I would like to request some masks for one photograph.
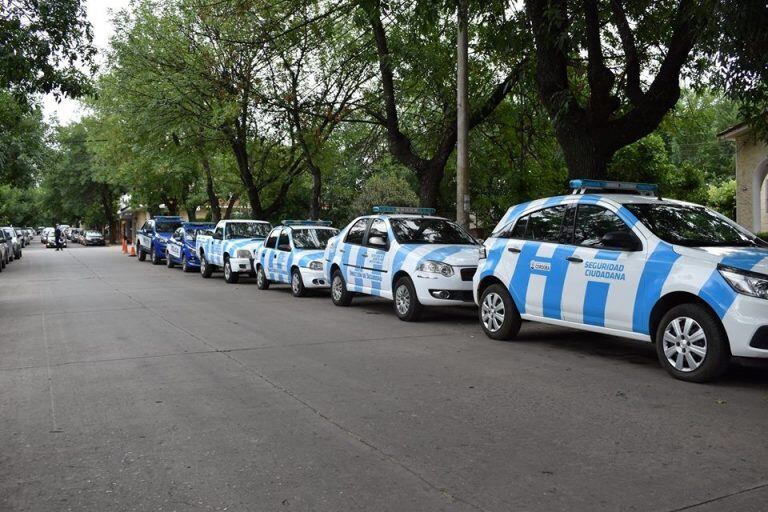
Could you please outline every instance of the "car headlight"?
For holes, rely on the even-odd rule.
[[[323,263],[320,261],[311,261],[309,264],[308,268],[311,270],[318,271],[322,271],[323,269]]]
[[[487,254],[486,247],[483,245],[481,245],[478,249],[478,253],[479,259],[485,259],[487,258]]]
[[[243,258],[248,259],[252,256],[251,255],[250,251],[246,249],[240,249],[236,251],[236,257],[239,258]]]
[[[429,260],[425,260],[427,261],[422,262],[417,265],[416,270],[421,272],[441,274],[445,277],[449,277],[453,275],[453,269],[450,265],[440,262]]]
[[[764,299],[768,299],[768,276],[723,265],[718,265],[718,270],[722,276],[736,292],[750,296]]]

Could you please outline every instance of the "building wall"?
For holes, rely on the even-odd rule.
[[[768,159],[768,145],[748,133],[736,139],[736,171],[737,191],[736,195],[737,217],[737,222],[748,229],[753,229],[753,212],[752,203],[754,175],[761,163]],[[768,213],[767,209],[768,201],[768,186],[764,185],[762,191],[762,204],[761,208],[762,216],[762,231],[768,231]]]

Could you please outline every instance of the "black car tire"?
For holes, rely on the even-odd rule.
[[[419,301],[413,283],[409,277],[405,276],[398,279],[395,285],[393,296],[394,308],[396,315],[400,320],[407,321],[417,321],[423,312],[424,307]]]
[[[224,263],[224,274],[225,282],[232,284],[237,284],[239,281],[239,273],[232,270],[230,260],[226,259]]]
[[[484,290],[480,298],[479,318],[482,329],[487,336],[496,340],[513,340],[519,332],[522,322],[519,312],[508,290],[502,285],[497,283],[489,286]]]
[[[728,339],[720,320],[710,309],[703,305],[691,303],[676,306],[664,315],[655,333],[656,350],[661,364],[670,375],[680,380],[699,383],[708,382],[716,379],[726,372],[729,366],[731,355]],[[673,322],[689,319],[693,321],[690,328],[685,328],[688,324],[684,322],[679,336],[682,341],[676,344]],[[674,355],[675,363],[679,358],[682,362],[683,369],[678,369],[671,360]],[[703,342],[696,339],[699,330],[703,333]],[[668,342],[665,336],[669,328],[673,328]],[[690,369],[691,358],[698,366],[694,369]],[[703,358],[700,354],[703,348]]]
[[[166,261],[166,264],[167,268],[171,269],[175,266],[171,258],[170,253],[167,249],[166,251],[165,257]]]
[[[208,263],[205,257],[204,253],[200,255],[200,270],[202,278],[210,278],[213,273],[213,266]]]
[[[291,292],[294,297],[302,297],[306,296],[307,291],[304,285],[303,280],[301,274],[299,270],[295,268],[291,273]]]
[[[137,259],[138,261],[142,262],[146,260],[146,254],[143,250],[140,244],[137,243],[136,247]]]
[[[351,305],[353,294],[347,290],[345,281],[341,273],[338,269],[333,272],[331,283],[331,296],[333,303],[337,306],[341,306],[345,307]]]
[[[267,290],[270,286],[270,282],[267,278],[265,273],[263,267],[259,266],[257,270],[256,276],[256,280],[257,288],[261,290]]]
[[[160,265],[162,262],[161,257],[157,254],[157,250],[155,246],[154,245],[151,247],[150,260],[153,265]]]

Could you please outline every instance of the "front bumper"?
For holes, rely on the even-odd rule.
[[[732,355],[736,357],[751,358],[768,358],[768,300],[742,295],[738,295],[734,303],[723,318],[723,323],[729,340]]]
[[[420,303],[427,306],[475,306],[472,294],[472,280],[463,280],[459,267],[454,267],[454,275],[447,277],[431,273],[415,272],[413,282],[416,289],[416,293]]]
[[[229,260],[232,271],[238,273],[253,273],[253,260],[248,258],[239,258],[233,257],[229,259]]]
[[[305,267],[299,268],[304,286],[307,288],[318,289],[329,288],[330,284],[325,275],[324,270],[312,270]]]

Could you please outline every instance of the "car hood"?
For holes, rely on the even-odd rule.
[[[299,266],[303,267],[307,267],[311,261],[322,261],[324,257],[324,250],[316,250],[312,249],[310,250],[296,250],[296,257],[298,258]]]
[[[246,249],[252,252],[252,253],[258,250],[264,243],[265,239],[240,239],[231,242],[232,248],[236,250],[241,249]]]
[[[172,237],[173,233],[169,232],[157,232],[156,234],[157,238],[163,241],[167,241]]]
[[[768,248],[750,247],[688,247],[676,246],[675,251],[679,254],[686,256],[704,260],[716,264],[721,263],[725,265],[745,270],[749,270],[768,275]]]
[[[478,265],[479,255],[478,246],[460,245],[426,245],[419,248],[420,257],[419,260],[431,260],[445,263],[453,266],[462,267],[464,266],[469,267]]]

